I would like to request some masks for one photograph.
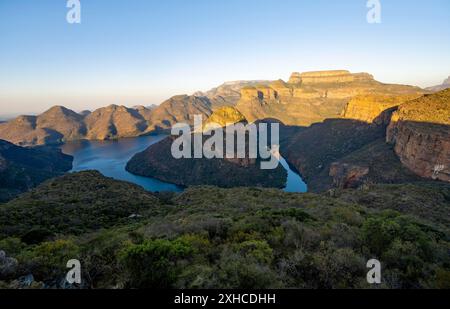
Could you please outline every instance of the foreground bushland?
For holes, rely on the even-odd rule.
[[[321,194],[293,194],[274,189],[245,188],[221,189],[214,187],[193,187],[180,194],[150,194],[138,186],[106,178],[95,172],[82,172],[51,180],[15,200],[0,206],[0,252],[0,288],[69,288],[65,280],[67,260],[78,259],[82,267],[82,281],[81,288],[370,288],[366,281],[366,261],[375,258],[382,262],[382,288],[450,288],[450,186],[433,183],[409,185],[389,185],[367,186],[360,190],[336,190]]]

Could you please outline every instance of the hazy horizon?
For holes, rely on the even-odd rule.
[[[63,105],[76,111],[89,110],[112,104],[129,106],[159,104],[174,95],[206,91],[227,81],[240,80],[272,80],[280,78],[287,80],[292,72],[345,69],[355,72],[369,72],[380,82],[415,85],[423,88],[440,84],[450,75],[450,3],[444,0],[418,1],[399,0],[394,2],[382,0],[382,24],[368,24],[366,18],[368,10],[365,0],[329,1],[267,0],[263,2],[252,0],[241,1],[171,0],[162,2],[137,0],[132,2],[91,0],[82,2],[81,24],[68,24],[66,2],[18,0],[0,2],[0,118],[40,113],[55,105]]]

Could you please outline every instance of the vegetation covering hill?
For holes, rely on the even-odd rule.
[[[49,180],[37,188],[0,207],[0,238],[12,235],[25,235],[31,242],[42,241],[39,237],[47,237],[58,234],[81,234],[93,230],[110,227],[124,222],[129,223],[128,217],[134,214],[147,214],[148,216],[156,214],[161,211],[159,201],[155,196],[136,185],[125,182],[120,182],[104,177],[97,171],[88,171],[75,174],[68,174],[58,178]]]
[[[371,125],[359,121],[347,119],[329,119],[321,123],[315,124],[298,132],[284,139],[281,145],[281,152],[284,158],[300,172],[308,184],[308,188],[312,191],[323,191],[333,187],[333,179],[330,175],[330,169],[332,164],[371,143],[384,137],[385,135],[385,126]],[[358,164],[356,161],[352,164]]]
[[[1,223],[0,250],[5,252],[0,263],[0,287],[26,288],[67,287],[64,283],[67,260],[77,258],[82,262],[82,287],[89,288],[360,288],[372,288],[366,283],[367,261],[377,257],[382,263],[382,288],[450,288],[450,235],[448,231],[450,191],[449,185],[392,185],[372,186],[362,190],[339,190],[332,194],[293,194],[274,189],[246,188],[222,189],[214,187],[193,187],[179,194],[153,196],[137,186],[104,178],[99,173],[83,172],[53,180],[11,202],[0,206],[0,219]],[[19,277],[32,274],[32,279],[24,280]]]
[[[171,136],[141,152],[137,154],[127,163],[126,170],[136,175],[156,178],[160,180],[182,186],[211,185],[227,188],[246,186],[281,188],[286,186],[287,173],[280,164],[275,170],[264,170],[260,168],[261,159],[248,159],[247,155],[245,159],[221,159],[217,158],[211,159],[203,158],[199,159],[189,158],[175,159],[171,152],[171,148],[176,137]]]
[[[261,158],[254,159],[249,158],[248,133],[246,140],[246,158],[238,158],[235,146],[235,153],[234,158],[216,158],[210,159],[205,157],[195,159],[193,151],[194,147],[194,136],[200,136],[204,146],[209,136],[217,134],[213,131],[218,127],[223,128],[222,156],[224,156],[227,140],[225,129],[228,125],[239,123],[248,124],[245,118],[236,108],[227,106],[215,110],[211,116],[203,122],[202,132],[196,132],[191,135],[191,158],[174,158],[172,152],[172,145],[178,137],[171,136],[142,152],[137,154],[128,162],[126,167],[127,171],[140,176],[155,178],[182,186],[211,185],[227,188],[245,186],[280,188],[285,188],[287,173],[280,164],[275,170],[261,170]],[[237,138],[236,133],[234,139],[235,145]]]
[[[212,113],[210,100],[206,97],[184,96],[176,96],[156,107],[151,109],[141,106],[134,108],[128,108],[124,106],[111,105],[91,112],[85,112],[78,114],[66,108],[57,106],[38,116],[20,116],[8,122],[0,123],[0,138],[22,146],[28,146],[58,144],[69,141],[85,139],[96,140],[105,140],[141,136],[152,132],[170,129],[173,124],[181,122],[191,124],[193,120],[193,115],[202,115],[206,118]]]
[[[72,168],[72,157],[61,153],[61,151],[56,149],[43,147],[31,149],[19,147],[8,142],[0,140],[0,202],[8,200],[23,192],[28,190],[48,179],[58,176]]]

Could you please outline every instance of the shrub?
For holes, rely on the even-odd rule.
[[[51,242],[46,242],[22,252],[18,257],[19,262],[23,262],[32,273],[37,280],[42,281],[54,280],[56,278],[60,278],[64,276],[67,270],[66,267],[67,262],[72,259],[79,259],[79,248],[71,240],[58,240]]]
[[[178,261],[187,257],[192,251],[191,247],[187,244],[179,240],[172,241],[160,239],[149,240],[140,245],[132,245],[125,249],[120,255],[120,259],[127,276],[126,286],[130,288],[171,288],[177,279],[177,276],[180,272]]]

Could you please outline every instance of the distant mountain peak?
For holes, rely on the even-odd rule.
[[[448,78],[444,80],[442,84],[440,85],[435,86],[426,88],[426,90],[432,91],[435,92],[441,91],[446,89],[450,88],[450,75]]]

